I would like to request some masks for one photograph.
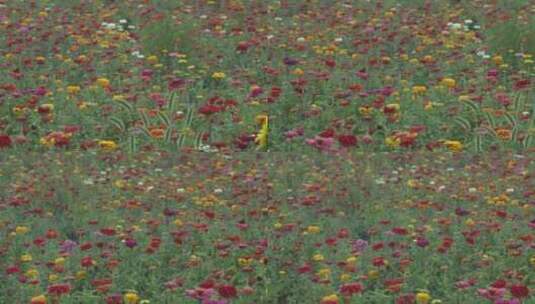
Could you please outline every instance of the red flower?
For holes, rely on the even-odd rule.
[[[363,285],[360,283],[347,283],[349,284],[345,284],[340,287],[340,293],[345,296],[351,296],[355,294],[359,293],[363,291]]]
[[[334,136],[335,132],[334,131],[332,128],[329,128],[325,130],[319,134],[320,137],[329,138],[335,137]]]
[[[93,259],[89,256],[85,257],[84,256],[81,260],[81,266],[84,267],[90,267],[94,265],[94,263]]]
[[[513,296],[517,298],[527,298],[529,295],[529,290],[525,285],[519,284],[515,284],[510,287],[510,291]]]
[[[406,235],[408,234],[408,230],[404,228],[400,227],[394,227],[392,230],[393,233],[399,235]]]
[[[69,293],[71,289],[71,286],[68,284],[52,284],[54,285],[50,285],[47,290],[49,294],[60,295]]]
[[[171,91],[176,90],[181,88],[186,84],[186,80],[182,78],[173,78],[175,79],[171,79],[168,83],[168,89]]]
[[[492,287],[497,288],[505,288],[507,284],[507,282],[506,281],[502,279],[500,279],[496,280],[493,284],[491,284]]]
[[[223,109],[223,107],[209,104],[208,104],[201,106],[199,109],[199,113],[203,114],[204,115],[211,115],[215,113],[221,112]]]
[[[515,82],[514,87],[513,85],[514,90],[522,90],[526,89],[530,87],[531,83],[529,79],[523,79]]]
[[[357,137],[353,135],[339,135],[338,138],[339,143],[344,147],[352,147],[357,145]]]
[[[4,134],[0,134],[0,149],[3,148],[10,147],[12,143],[12,141],[9,135]]]
[[[406,294],[400,296],[396,299],[395,304],[413,304],[415,301],[415,296],[412,294]]]
[[[116,232],[115,229],[111,228],[102,228],[101,230],[100,228],[100,233],[102,233],[102,234],[107,236],[111,236],[115,235]]]
[[[226,298],[233,298],[237,296],[237,291],[235,287],[231,285],[223,285],[218,288],[218,292],[221,297]]]

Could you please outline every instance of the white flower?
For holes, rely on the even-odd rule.
[[[469,19],[468,19],[463,22],[466,24],[472,24],[473,22],[473,20]]]
[[[298,39],[297,37],[297,42],[304,42],[307,40],[303,37],[299,37]]]
[[[335,39],[335,42],[343,42],[343,38],[341,37],[339,37]]]
[[[214,193],[218,194],[223,192],[223,189],[217,188],[218,189],[214,189]]]
[[[185,191],[185,189],[183,188],[177,188],[176,191],[178,193],[184,193]]]
[[[126,24],[127,22],[127,20],[125,19],[120,19],[119,22],[121,24]]]

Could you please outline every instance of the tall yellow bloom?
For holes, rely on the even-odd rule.
[[[256,116],[255,120],[257,124],[261,124],[261,128],[258,134],[256,135],[255,142],[258,146],[257,149],[259,149],[266,150],[268,145],[268,137],[269,131],[268,120],[269,120],[267,115],[263,114]]]

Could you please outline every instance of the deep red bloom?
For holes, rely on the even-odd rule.
[[[338,138],[339,143],[344,147],[352,147],[357,145],[357,137],[353,135],[339,135]]]
[[[527,286],[520,284],[515,284],[510,287],[510,291],[513,296],[517,298],[527,298],[529,295],[529,290]]]
[[[208,116],[222,111],[223,109],[223,107],[209,104],[205,104],[207,105],[204,105],[199,108],[199,113]]]
[[[531,83],[529,79],[523,79],[515,82],[514,87],[513,85],[514,90],[522,90],[526,89],[530,87]]]
[[[222,285],[218,288],[218,292],[221,297],[226,298],[233,298],[237,296],[237,291],[235,287],[231,285]]]
[[[111,228],[102,228],[101,230],[100,228],[100,233],[102,233],[102,234],[107,236],[111,236],[115,235],[116,232],[115,229]]]
[[[359,293],[363,291],[363,285],[360,283],[349,283],[342,285],[340,288],[340,293],[345,296],[351,296],[355,294]]]
[[[0,134],[0,149],[2,148],[6,148],[11,146],[12,142],[12,141],[9,135],[4,134]]]
[[[81,259],[81,266],[84,267],[90,267],[94,265],[94,261],[93,260],[90,256],[86,256]]]
[[[168,81],[168,89],[171,91],[176,90],[181,88],[186,84],[186,80],[182,78],[174,78]]]
[[[47,290],[49,294],[59,295],[66,294],[70,292],[71,288],[70,284],[52,284],[54,285],[50,285]]]
[[[507,284],[507,282],[506,281],[502,279],[500,279],[496,280],[493,284],[492,282],[491,287],[498,288],[505,288]]]
[[[319,134],[320,137],[329,138],[335,137],[334,136],[335,132],[334,131],[332,128],[329,128],[325,130]]]
[[[413,304],[415,301],[415,295],[411,294],[405,294],[400,296],[396,299],[395,304]]]
[[[404,228],[400,227],[394,227],[392,230],[393,233],[399,235],[406,235],[408,234],[408,230]]]

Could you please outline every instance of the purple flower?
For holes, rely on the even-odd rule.
[[[75,242],[71,240],[67,239],[68,240],[63,241],[60,246],[60,252],[63,253],[69,253],[73,251],[77,246],[78,244]]]
[[[355,241],[354,241],[352,245],[352,247],[353,251],[358,252],[363,252],[368,246],[368,242],[365,240],[359,239]]]

